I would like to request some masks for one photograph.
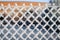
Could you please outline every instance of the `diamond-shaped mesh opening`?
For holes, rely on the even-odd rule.
[[[9,7],[6,11],[8,13],[10,13],[12,11]]]
[[[0,10],[0,14],[1,13],[5,10],[1,8]]]

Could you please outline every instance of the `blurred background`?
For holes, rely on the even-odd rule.
[[[49,0],[0,0],[1,1],[24,1],[35,2],[49,2]]]
[[[44,2],[51,3],[51,6],[54,2],[55,4],[56,5],[60,5],[60,0],[0,0],[1,1],[13,1],[24,2]]]

